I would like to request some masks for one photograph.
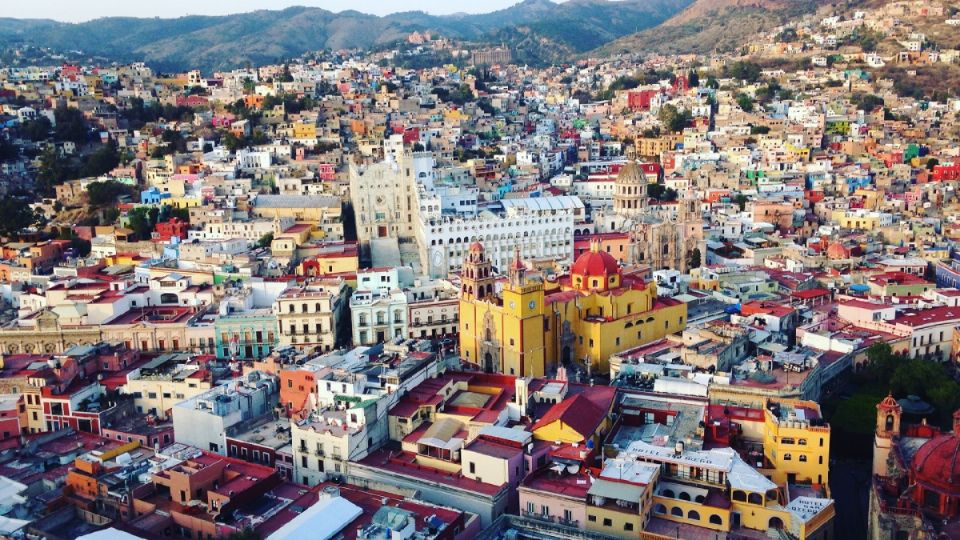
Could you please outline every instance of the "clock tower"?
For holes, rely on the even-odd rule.
[[[504,286],[502,294],[504,311],[504,329],[503,358],[504,373],[522,376],[542,376],[545,372],[545,330],[544,285],[539,279],[528,279],[526,263],[522,260],[518,248],[510,265],[508,283]]]

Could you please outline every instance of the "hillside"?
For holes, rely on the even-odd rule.
[[[606,56],[624,53],[651,52],[666,53],[688,53],[729,52],[745,44],[751,36],[760,31],[778,26],[796,17],[813,12],[824,0],[798,2],[789,0],[696,0],[695,2],[660,25],[620,38],[601,47],[590,54],[598,56]]]
[[[504,43],[516,49],[518,58],[527,54],[522,48],[534,44],[548,44],[554,55],[532,55],[547,62],[556,61],[569,52],[584,52],[641,29],[656,26],[689,5],[691,0],[572,0],[558,4],[545,0],[525,0],[509,8],[479,15],[434,16],[423,12],[403,12],[381,17],[353,11],[335,13],[319,8],[293,7],[278,11],[267,10],[224,16],[190,16],[171,19],[110,17],[74,24],[43,20],[24,20],[0,18],[0,47],[14,43],[27,43],[65,51],[76,50],[121,61],[142,60],[161,70],[180,70],[196,67],[208,70],[271,62],[321,49],[366,48],[402,40],[411,32],[429,30],[444,36],[478,42]]]

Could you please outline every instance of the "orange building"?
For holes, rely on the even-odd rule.
[[[246,107],[251,108],[261,108],[264,102],[265,96],[254,94],[244,96],[244,102]]]
[[[316,395],[316,382],[322,375],[321,371],[326,371],[326,368],[317,368],[313,366],[304,366],[296,369],[288,369],[280,371],[280,403],[290,418],[300,418],[303,413],[310,408],[311,404],[309,400],[311,394]]]

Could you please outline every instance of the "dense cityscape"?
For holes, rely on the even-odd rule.
[[[960,538],[960,107],[960,2],[872,1],[825,2],[742,36],[742,44],[670,53],[643,50],[630,35],[563,61],[531,62],[530,40],[478,43],[424,27],[388,45],[307,51],[271,62],[177,69],[12,41],[0,30],[0,537],[31,540],[592,539],[924,540]],[[711,23],[747,7],[727,0],[676,1],[677,16],[648,33]]]

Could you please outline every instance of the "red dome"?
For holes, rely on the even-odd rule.
[[[616,259],[606,252],[597,250],[590,250],[580,255],[574,264],[571,271],[574,274],[584,276],[606,276],[619,273],[620,269]]]
[[[923,444],[916,453],[912,463],[912,469],[916,482],[923,484],[925,488],[931,488],[936,491],[951,494],[957,494],[960,490],[960,437],[953,434],[946,434],[937,437]]]
[[[478,241],[475,241],[470,245],[469,250],[471,252],[483,252],[484,248],[482,244]]]

